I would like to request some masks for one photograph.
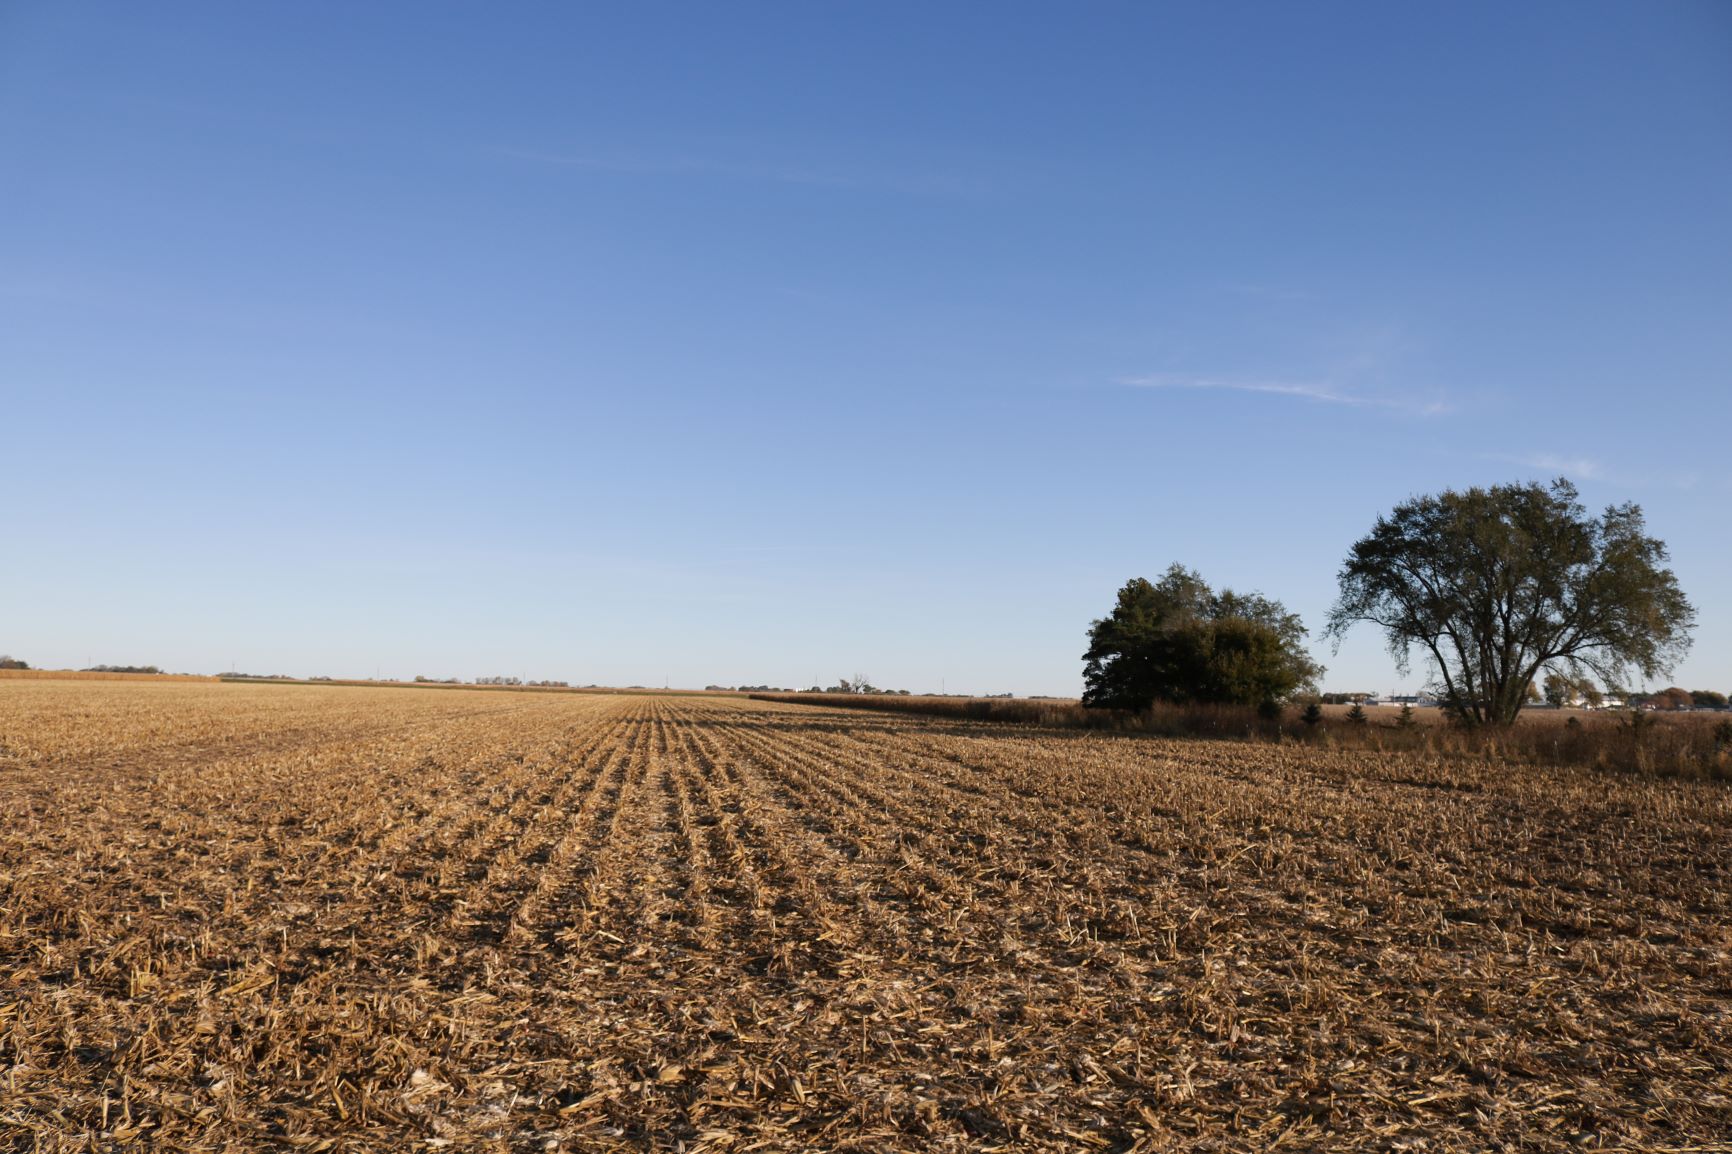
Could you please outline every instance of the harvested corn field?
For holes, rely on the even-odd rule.
[[[1706,1149],[1732,1129],[1732,808],[1725,787],[1343,751],[1010,728],[727,699],[13,680],[0,690],[0,1149],[606,1150]]]

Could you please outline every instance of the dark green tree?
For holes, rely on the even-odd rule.
[[[1255,593],[1214,592],[1198,573],[1174,564],[1157,584],[1135,578],[1120,589],[1113,613],[1092,623],[1085,661],[1083,705],[1093,707],[1143,709],[1158,701],[1259,705],[1279,701],[1312,684],[1323,672],[1304,649],[1305,631],[1297,615],[1288,613],[1280,604]]]
[[[1561,478],[1549,484],[1512,484],[1416,498],[1400,504],[1353,547],[1340,575],[1340,593],[1325,631],[1338,645],[1352,625],[1364,621],[1383,628],[1390,652],[1404,673],[1415,645],[1429,659],[1441,681],[1443,705],[1468,726],[1504,726],[1516,720],[1535,675],[1549,662],[1613,685],[1629,670],[1651,677],[1669,670],[1688,649],[1695,612],[1668,568],[1664,543],[1645,534],[1641,509],[1633,504],[1609,507],[1597,518],[1586,512],[1573,485]]]

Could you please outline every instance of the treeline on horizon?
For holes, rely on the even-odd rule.
[[[1261,593],[1212,588],[1197,572],[1175,562],[1157,582],[1134,577],[1119,590],[1111,612],[1089,625],[1080,704],[874,698],[850,693],[822,695],[823,703],[968,720],[1194,736],[1323,740],[1467,751],[1610,768],[1732,777],[1732,723],[1659,726],[1651,710],[1725,709],[1726,697],[1717,691],[1673,688],[1635,698],[1635,707],[1608,724],[1514,725],[1523,709],[1546,699],[1555,706],[1612,696],[1628,706],[1633,696],[1619,689],[1633,674],[1647,681],[1669,673],[1689,649],[1696,613],[1669,567],[1665,543],[1646,534],[1642,511],[1631,502],[1591,515],[1566,479],[1533,483],[1451,490],[1402,502],[1351,547],[1338,577],[1340,592],[1323,633],[1337,645],[1359,623],[1379,629],[1402,675],[1416,649],[1434,676],[1429,688],[1449,725],[1421,725],[1408,704],[1387,724],[1375,723],[1357,700],[1339,723],[1326,718],[1317,686],[1325,671],[1304,645],[1307,632],[1298,615]],[[775,700],[812,703],[816,695],[762,695]]]

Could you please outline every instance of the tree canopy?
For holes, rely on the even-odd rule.
[[[1111,614],[1091,624],[1085,663],[1083,705],[1094,707],[1145,709],[1157,700],[1258,705],[1281,700],[1314,683],[1323,672],[1304,649],[1305,630],[1298,616],[1257,593],[1239,594],[1227,588],[1216,594],[1197,572],[1173,564],[1157,584],[1138,577],[1122,586]]]
[[[1442,700],[1458,719],[1470,725],[1504,725],[1515,721],[1535,676],[1548,663],[1616,686],[1629,671],[1652,677],[1670,670],[1688,649],[1695,612],[1668,568],[1665,543],[1646,535],[1641,509],[1633,504],[1608,507],[1600,517],[1589,515],[1569,481],[1560,478],[1549,484],[1511,484],[1415,498],[1399,505],[1353,546],[1340,575],[1340,593],[1325,631],[1337,644],[1354,624],[1367,621],[1381,628],[1398,667],[1405,674],[1415,645],[1426,655],[1441,680]]]

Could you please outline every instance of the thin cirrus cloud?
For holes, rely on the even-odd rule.
[[[1347,391],[1331,384],[1300,381],[1203,377],[1168,374],[1155,374],[1118,379],[1117,384],[1138,388],[1234,392],[1296,399],[1314,403],[1397,411],[1430,417],[1446,413],[1450,408],[1441,401],[1428,401],[1361,394]]]
[[[1609,466],[1596,458],[1546,452],[1529,453],[1501,453],[1483,454],[1483,459],[1515,465],[1551,476],[1564,476],[1574,480],[1591,481],[1623,488],[1648,489],[1694,490],[1706,483],[1711,484],[1715,478],[1699,469],[1688,468],[1665,471],[1632,471],[1618,463]],[[1723,486],[1732,490],[1732,477],[1723,478]]]
[[[1590,479],[1604,478],[1604,467],[1599,461],[1586,457],[1573,457],[1548,453],[1535,453],[1522,455],[1494,455],[1493,459],[1556,475],[1567,475]]]

